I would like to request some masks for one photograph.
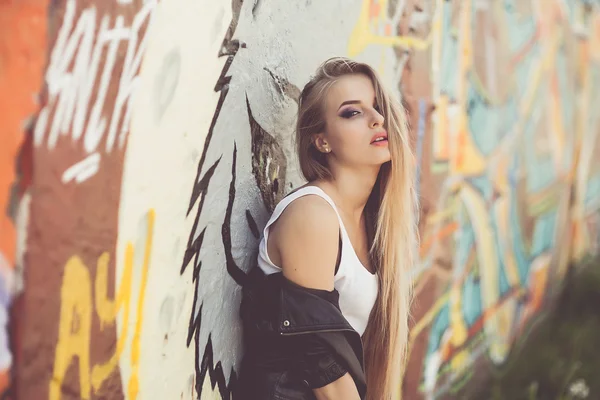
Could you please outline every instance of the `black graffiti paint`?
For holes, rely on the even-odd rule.
[[[235,281],[239,285],[244,286],[246,276],[245,272],[236,264],[232,254],[231,229],[231,218],[236,191],[235,188],[236,176],[237,154],[237,147],[234,142],[233,158],[231,176],[232,174],[229,191],[229,198],[224,221],[222,225],[222,238],[224,246],[228,273]]]
[[[263,70],[265,70],[271,77],[276,90],[282,96],[286,96],[294,100],[298,104],[300,99],[301,91],[297,86],[292,83],[287,79],[273,72],[270,68],[264,67]]]
[[[223,399],[229,399],[236,381],[236,371],[231,371],[229,384],[226,381],[221,364],[219,360],[213,368],[213,348],[210,334],[202,355],[200,355],[200,333],[202,310],[202,303],[197,314],[192,313],[188,330],[187,345],[188,347],[191,343],[193,337],[196,347],[195,361],[196,377],[196,391],[201,398],[203,382],[208,372],[213,390],[216,384]],[[235,195],[235,189],[237,158],[237,148],[234,143],[234,147],[228,205],[224,221],[222,225],[222,236],[225,252],[228,273],[239,285],[243,285],[246,276],[244,272],[235,262],[232,253],[231,237],[230,233],[231,217]],[[196,285],[192,309],[196,311],[198,300],[199,274],[202,262],[198,262],[198,257],[205,232],[203,228],[197,241],[196,259],[193,274],[193,281]],[[182,273],[184,272],[187,264],[183,264]],[[186,259],[191,259],[186,253]],[[212,166],[215,167],[220,159]],[[203,194],[201,204],[205,197]],[[194,227],[192,233],[196,232]],[[214,168],[210,168],[214,173]],[[208,176],[213,177],[212,173]]]
[[[235,371],[232,371],[229,385],[227,384],[220,361],[213,369],[213,347],[210,335],[205,347],[200,344],[200,333],[202,310],[202,303],[199,308],[199,312],[195,313],[198,301],[198,287],[201,283],[198,278],[202,264],[199,258],[205,234],[206,227],[198,234],[200,217],[203,211],[209,184],[222,158],[220,157],[202,174],[206,161],[207,155],[213,136],[216,123],[219,118],[221,111],[229,90],[229,85],[231,78],[228,73],[234,58],[239,50],[245,46],[238,41],[232,39],[238,23],[242,4],[242,0],[232,0],[232,18],[219,52],[218,57],[227,57],[223,68],[215,86],[214,91],[221,93],[206,138],[193,187],[187,213],[189,215],[195,204],[199,201],[197,212],[188,240],[181,269],[181,275],[185,272],[190,262],[194,259],[193,283],[195,284],[194,299],[188,331],[187,344],[188,348],[194,337],[195,349],[196,388],[197,396],[202,398],[202,385],[208,372],[213,390],[216,384],[222,399],[230,399],[235,379]],[[228,262],[227,269],[230,274],[233,269],[238,269],[233,275],[240,281],[244,273],[234,264]],[[234,149],[234,158],[232,172],[232,186],[235,186],[236,149]],[[232,205],[231,190],[227,209],[230,216]],[[229,243],[226,259],[231,259],[231,244]],[[223,227],[223,235],[227,233]]]
[[[238,23],[242,1],[234,0],[232,4],[233,17],[221,46],[218,57],[227,57],[214,89],[220,96],[209,127],[189,200],[187,216],[196,208],[196,213],[193,225],[189,235],[180,271],[182,275],[193,262],[192,280],[195,286],[193,305],[188,327],[187,346],[195,344],[196,393],[202,398],[202,386],[208,374],[213,389],[217,387],[222,399],[230,399],[234,395],[237,378],[236,371],[231,370],[229,383],[226,379],[221,360],[214,360],[214,331],[208,335],[207,343],[201,343],[202,309],[208,306],[199,294],[202,283],[199,278],[202,265],[200,257],[206,235],[206,228],[200,222],[201,216],[208,212],[205,207],[206,198],[210,195],[209,188],[212,178],[222,180],[224,164],[230,161],[222,154],[215,160],[208,162],[208,151],[214,138],[215,130],[229,92],[231,79],[230,68],[239,50],[247,47],[241,41],[232,39]],[[254,118],[250,104],[246,96],[246,104],[250,127],[252,172],[261,196],[257,201],[257,208],[245,209],[245,215],[249,234],[256,240],[260,238],[260,228],[251,212],[259,209],[271,212],[286,190],[286,158],[283,150],[277,140],[263,128]],[[232,218],[236,196],[236,188],[238,152],[237,144],[233,142],[232,160],[229,178],[229,187],[226,211],[221,226],[221,237],[225,259],[224,269],[237,285],[243,285],[246,277],[244,270],[235,261],[232,250]],[[299,96],[299,89],[280,78],[277,82],[281,94],[297,100]],[[245,255],[248,260],[252,257],[256,260],[256,253]]]

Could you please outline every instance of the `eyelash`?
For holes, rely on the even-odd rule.
[[[350,110],[345,110],[345,111],[341,113],[341,117],[348,119],[349,119],[361,113],[359,111],[348,109]],[[374,108],[380,115],[381,113],[381,111],[378,105],[375,105]]]
[[[359,111],[353,110],[345,110],[341,115],[342,117],[347,119],[351,118],[360,113]]]

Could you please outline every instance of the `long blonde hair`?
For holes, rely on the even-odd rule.
[[[369,400],[388,400],[401,392],[402,376],[404,371],[408,333],[408,317],[412,293],[409,272],[416,258],[417,242],[417,201],[415,186],[416,163],[410,145],[406,114],[402,105],[384,89],[375,71],[369,65],[344,58],[336,57],[325,61],[301,92],[296,133],[296,144],[302,174],[307,181],[332,178],[325,154],[318,151],[313,144],[313,135],[325,131],[324,100],[329,88],[342,76],[350,74],[363,74],[370,78],[375,90],[377,103],[384,117],[384,127],[388,133],[388,141],[392,160],[382,165],[377,181],[366,207],[368,231],[375,232],[371,237],[370,256],[377,269],[379,292],[364,335],[365,363]]]

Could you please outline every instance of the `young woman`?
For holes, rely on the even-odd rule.
[[[296,133],[298,155],[302,172],[308,183],[291,193],[278,204],[265,228],[258,255],[258,266],[251,271],[244,291],[241,309],[246,351],[242,365],[237,399],[353,399],[386,400],[399,395],[407,337],[410,290],[408,271],[412,265],[417,247],[415,169],[404,110],[382,85],[374,70],[367,65],[343,58],[332,58],[323,63],[301,93]]]

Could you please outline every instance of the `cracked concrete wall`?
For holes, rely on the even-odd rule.
[[[477,379],[474,366],[481,361],[501,370],[507,351],[553,295],[568,263],[597,250],[600,200],[600,113],[594,108],[600,92],[600,9],[588,1],[533,1],[349,0],[289,2],[222,0],[208,3],[190,0],[32,1],[0,6],[0,68],[0,91],[3,143],[12,143],[0,159],[0,207],[12,210],[1,219],[0,253],[3,282],[0,322],[12,303],[10,324],[0,334],[0,367],[6,396],[19,399],[120,398],[231,398],[242,348],[237,311],[240,284],[254,259],[261,230],[278,199],[301,182],[291,140],[299,92],[319,63],[332,55],[345,55],[372,64],[407,107],[420,166],[418,178],[422,203],[420,260],[414,268],[416,295],[405,389],[406,398],[440,398]],[[17,19],[35,28],[19,31]]]

